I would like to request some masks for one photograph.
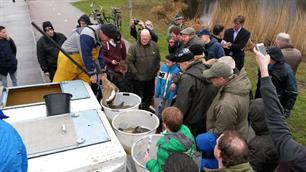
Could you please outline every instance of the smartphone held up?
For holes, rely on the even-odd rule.
[[[257,50],[265,56],[266,55],[267,55],[266,47],[265,47],[263,43],[260,43],[256,44],[256,46]]]

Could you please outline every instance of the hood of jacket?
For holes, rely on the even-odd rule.
[[[174,138],[175,139],[170,139],[167,144],[161,144],[160,147],[170,152],[184,152],[188,150],[189,148],[186,147],[181,141]],[[195,149],[195,146],[194,139],[188,127],[184,125],[182,125],[180,130],[179,131],[183,133],[186,137],[190,139],[192,138],[193,144],[191,148],[194,149]],[[166,136],[170,136],[171,138],[171,135],[176,134],[172,132],[167,132],[169,133],[162,133]],[[156,143],[158,144],[162,143],[160,142]]]
[[[251,122],[251,125],[256,135],[269,135],[269,131],[265,121],[265,115],[264,106],[263,102],[261,98],[257,98],[259,99],[255,99],[250,102],[249,111],[248,115]]]
[[[242,96],[247,95],[250,93],[251,87],[251,83],[247,76],[247,74],[245,70],[243,69],[241,69],[240,73],[238,75],[234,74],[234,78],[230,79],[228,83],[224,86],[222,91],[225,92],[233,94]]]
[[[211,38],[211,41],[205,45],[208,47],[209,47],[216,43],[217,42],[218,42],[215,38]]]
[[[227,167],[219,169],[206,169],[205,167],[205,171],[210,172],[253,172],[253,170],[250,164],[248,163],[249,162],[245,163],[229,167]]]
[[[209,68],[208,67],[208,66],[202,63],[202,61],[195,61],[191,63],[187,68],[185,73],[193,76],[197,78],[202,81],[204,81],[208,83],[209,83],[211,82],[207,80],[203,75],[203,71]]]

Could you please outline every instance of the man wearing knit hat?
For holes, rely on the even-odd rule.
[[[233,68],[228,65],[222,62],[216,62],[211,68],[203,72],[203,76],[211,81],[214,86],[220,88],[209,109],[207,113],[207,130],[219,136],[224,130],[229,129],[234,129],[242,136],[247,140],[248,134],[248,116],[249,102],[250,98],[249,95],[251,88],[251,81],[247,78],[247,74],[245,71],[241,71],[238,75],[234,74]]]
[[[184,16],[180,13],[177,13],[174,19],[170,24],[168,28],[168,33],[167,31],[166,38],[167,42],[169,42],[170,38],[170,31],[172,27],[178,27],[180,30],[184,28],[184,24],[185,20]]]
[[[37,56],[40,66],[46,77],[48,77],[47,81],[48,80],[52,81],[54,76],[57,69],[57,62],[59,50],[44,36],[42,36],[37,42]],[[50,21],[46,21],[42,23],[42,27],[47,36],[53,40],[60,46],[63,44],[67,37],[63,34],[58,32],[55,32],[53,26]]]
[[[111,24],[105,24],[101,25],[91,25],[87,27],[81,28],[76,29],[70,37],[66,40],[62,46],[63,49],[70,54],[73,59],[84,68],[85,68],[89,76],[80,69],[75,66],[61,51],[58,56],[59,60],[58,68],[55,75],[53,82],[59,82],[63,81],[80,79],[88,83],[96,83],[100,76],[101,70],[101,66],[104,66],[104,62],[102,57],[99,57],[100,41],[105,42],[116,36],[117,31],[115,26]]]
[[[183,123],[188,126],[192,133],[195,136],[206,131],[206,113],[211,103],[217,92],[217,90],[207,79],[203,77],[202,72],[209,67],[201,62],[203,61],[195,60],[194,55],[189,49],[185,48],[178,52],[172,60],[178,63],[183,73],[178,83],[178,89],[177,94],[176,101],[174,105],[178,108],[183,112],[184,118]]]
[[[93,25],[92,24],[88,15],[85,14],[83,15],[77,20],[78,26],[76,27],[85,27],[89,25]]]
[[[204,64],[206,60],[205,61],[204,57],[205,59],[204,48],[202,45],[196,44],[194,45],[193,45],[188,48],[194,55],[194,59],[197,60],[202,61]]]
[[[267,52],[270,56],[269,71],[273,83],[276,88],[277,93],[279,97],[279,99],[284,109],[285,114],[287,119],[290,115],[296,100],[298,94],[297,87],[296,79],[293,71],[290,65],[287,64],[281,50],[276,47],[272,47],[268,49],[267,48]],[[257,84],[257,88],[255,98],[261,98],[260,87],[260,75],[259,75]]]

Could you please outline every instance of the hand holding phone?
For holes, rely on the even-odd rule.
[[[265,47],[263,43],[260,43],[256,44],[256,46],[257,50],[265,56],[266,55],[267,55],[266,47]]]

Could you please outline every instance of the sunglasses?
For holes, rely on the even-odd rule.
[[[54,29],[50,27],[49,27],[45,28],[46,33],[47,32],[50,31],[54,31]]]

